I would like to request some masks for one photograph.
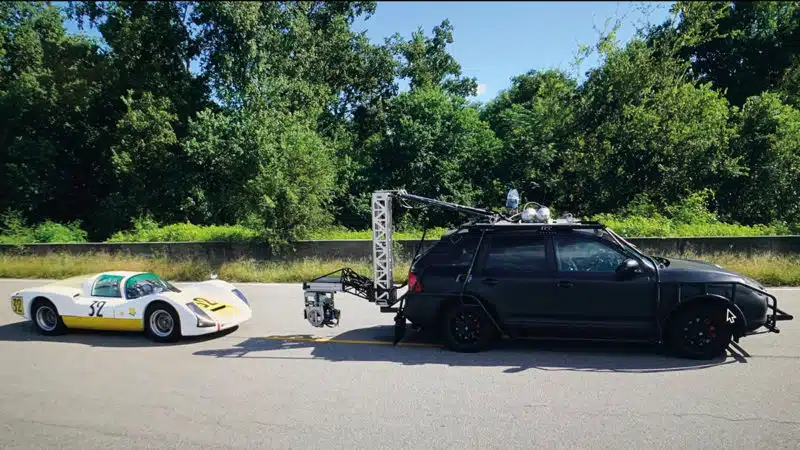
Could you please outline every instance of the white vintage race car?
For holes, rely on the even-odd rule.
[[[71,328],[119,331],[143,331],[153,340],[161,342],[174,342],[184,336],[195,336],[213,333],[236,326],[250,319],[252,311],[248,301],[243,294],[230,283],[215,279],[196,283],[179,289],[154,273],[123,271],[114,271],[70,278],[33,288],[24,289],[11,294],[11,308],[15,313],[31,321],[38,331],[46,335],[62,334]]]

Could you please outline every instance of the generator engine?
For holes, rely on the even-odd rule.
[[[320,328],[325,326],[332,327],[337,326],[340,318],[340,310],[334,308],[334,300],[332,292],[306,292],[305,301],[304,317],[312,326]]]

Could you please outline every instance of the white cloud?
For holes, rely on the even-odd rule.
[[[487,89],[487,85],[485,84],[478,84],[477,89],[477,94],[478,96],[483,95],[486,91]]]

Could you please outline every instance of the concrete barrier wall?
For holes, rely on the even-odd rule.
[[[10,245],[6,244],[0,245],[0,253],[39,255],[64,252],[76,255],[102,252],[150,257],[155,256],[165,256],[171,258],[202,258],[217,262],[235,260],[241,258],[253,258],[259,260],[285,260],[309,258],[371,259],[371,242],[367,240],[339,240],[335,241],[301,241],[294,244],[293,249],[280,253],[274,252],[265,244],[245,244],[222,242],[119,243],[45,244]],[[772,236],[768,237],[702,237],[680,238],[628,238],[630,242],[647,252],[654,254],[679,255],[687,253],[704,254],[726,252],[750,254],[767,252],[788,255],[800,255],[800,236]],[[411,255],[419,243],[418,239],[395,241],[395,247],[400,254]],[[426,239],[425,246],[431,245],[434,241]]]

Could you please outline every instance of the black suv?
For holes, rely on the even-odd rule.
[[[450,349],[458,351],[475,351],[486,349],[499,338],[550,337],[639,340],[662,344],[681,357],[712,358],[724,353],[731,340],[761,332],[779,332],[775,321],[793,319],[777,308],[776,298],[755,281],[711,263],[649,256],[600,223],[540,224],[510,224],[467,225],[448,233],[416,258],[410,270],[403,314],[416,327],[435,330]]]

